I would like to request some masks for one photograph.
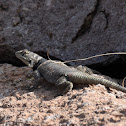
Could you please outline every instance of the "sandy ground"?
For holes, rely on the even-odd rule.
[[[91,85],[87,87],[83,86],[77,86],[70,92],[63,96],[59,95],[60,91],[53,85],[46,82],[42,82],[42,85],[37,89],[31,92],[27,89],[35,83],[33,78],[31,69],[27,67],[22,67],[18,68],[9,64],[0,64],[0,126],[8,125],[6,126],[16,125],[23,126],[21,125],[34,126],[81,126],[79,125],[85,126],[89,125],[98,126],[104,125],[109,126],[126,126],[126,94],[116,90],[112,89],[109,90],[100,84],[96,85]]]

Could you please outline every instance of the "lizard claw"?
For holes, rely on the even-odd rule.
[[[67,80],[67,84],[66,82],[67,86],[63,92],[63,94],[65,94],[70,91],[71,91],[73,87],[73,83],[68,81]]]

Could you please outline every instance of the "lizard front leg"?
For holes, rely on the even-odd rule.
[[[73,83],[67,80],[65,76],[63,76],[61,77],[56,81],[55,85],[61,89],[64,89],[63,94],[66,94],[68,91],[71,91],[73,87]],[[64,89],[65,88],[65,89]]]
[[[30,86],[30,91],[32,91],[37,88],[39,88],[37,87],[41,84],[42,80],[44,80],[42,76],[41,78],[40,72],[39,74],[38,70],[35,70],[33,73],[34,81],[35,79],[35,83],[31,88]]]
[[[75,68],[79,70],[80,70],[80,71],[91,75],[92,73],[93,75],[93,71],[89,68],[85,66],[80,65]]]

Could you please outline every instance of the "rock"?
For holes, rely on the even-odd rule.
[[[6,116],[4,114],[0,114],[0,124],[4,124],[6,119]]]
[[[57,96],[59,92],[57,92],[58,88],[53,85],[49,91],[47,88],[48,83],[46,83],[46,87],[42,84],[41,88],[33,90],[33,92],[29,92],[25,87],[29,85],[33,85],[35,83],[31,79],[28,81],[26,80],[30,78],[23,73],[29,73],[30,69],[26,67],[17,67],[7,64],[1,64],[0,67],[1,72],[0,77],[0,93],[3,95],[0,99],[0,124],[5,125],[52,125],[62,126],[65,125],[107,125],[116,124],[121,126],[126,123],[126,94],[119,91],[114,90],[114,89],[108,92],[104,86],[100,84],[96,85],[88,86],[87,87],[83,86],[81,87],[82,89],[75,88],[67,94],[62,96]],[[16,80],[16,85],[12,85]],[[20,81],[17,81],[19,79],[20,77]]]
[[[98,54],[109,52],[117,52],[126,50],[126,46],[125,42],[126,40],[125,33],[126,25],[125,21],[126,17],[125,15],[126,9],[125,4],[125,0],[120,1],[116,0],[73,0],[69,0],[57,1],[59,0],[51,1],[53,0],[33,1],[29,0],[25,1],[11,1],[1,0],[0,5],[1,18],[0,19],[0,30],[1,28],[0,37],[0,56],[1,62],[13,62],[13,64],[18,61],[14,61],[15,56],[14,55],[14,51],[26,48],[38,52],[47,52],[48,48],[50,54],[65,61],[66,60],[81,58],[92,56]],[[88,65],[94,63],[99,63],[108,59],[108,57],[101,57],[90,60],[86,61],[83,63]],[[115,56],[111,61],[116,59]]]

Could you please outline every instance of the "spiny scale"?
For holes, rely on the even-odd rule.
[[[82,73],[75,72],[71,73],[70,73],[67,75],[68,79],[74,83],[78,83],[82,84],[86,83],[84,84],[101,84],[107,87],[113,88],[114,89],[119,90],[126,93],[126,88],[121,86],[118,84],[114,82],[110,81],[106,79],[95,77],[91,75],[84,73],[86,74]]]

